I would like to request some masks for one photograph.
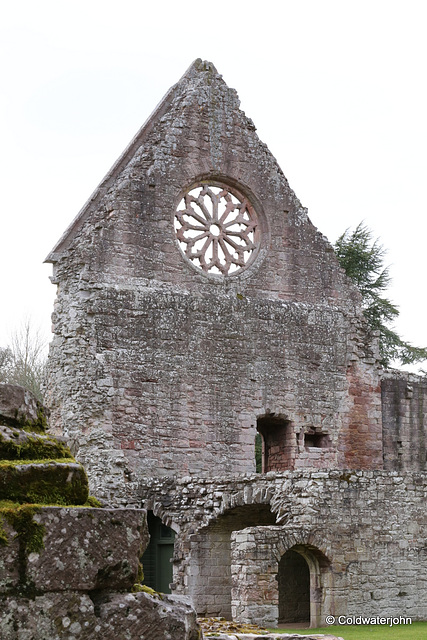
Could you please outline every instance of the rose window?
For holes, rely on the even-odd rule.
[[[243,269],[255,257],[259,244],[259,234],[257,218],[252,206],[244,196],[224,185],[220,186],[202,184],[190,190],[181,200],[175,214],[175,232],[181,249],[186,257],[196,266],[207,273],[228,275]]]

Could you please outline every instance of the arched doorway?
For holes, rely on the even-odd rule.
[[[279,597],[279,621],[288,623],[305,624],[313,628],[321,625],[325,605],[326,595],[332,589],[332,576],[329,559],[316,547],[309,544],[297,544],[288,549],[281,557],[278,566],[278,573],[277,577]]]
[[[169,584],[173,582],[173,571],[172,560],[174,548],[175,531],[162,523],[161,519],[155,516],[152,511],[148,511],[147,516],[147,521],[150,537],[149,545],[141,558],[144,574],[144,584],[161,593],[171,593]]]
[[[190,540],[191,546],[188,574],[189,580],[188,593],[191,597],[194,606],[199,616],[220,616],[231,620],[231,592],[232,588],[231,567],[231,533],[251,526],[270,525],[275,524],[276,518],[271,511],[269,504],[248,504],[227,510],[208,525],[192,536]]]
[[[278,572],[279,608],[279,623],[306,623],[308,627],[310,623],[310,571],[307,562],[303,556],[299,553],[290,549],[282,557],[279,563]]]

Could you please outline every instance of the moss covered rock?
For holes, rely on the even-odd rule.
[[[0,460],[36,460],[49,459],[72,458],[71,452],[65,443],[49,435],[28,432],[21,429],[0,425]]]
[[[11,500],[22,503],[82,505],[87,501],[89,493],[87,477],[82,466],[71,458],[62,460],[20,461],[0,461],[0,500]]]
[[[82,466],[76,462],[65,442],[45,433],[47,412],[41,404],[29,391],[17,385],[0,384],[0,499],[20,504],[28,503],[32,504],[83,505],[87,502],[89,494],[87,476]]]

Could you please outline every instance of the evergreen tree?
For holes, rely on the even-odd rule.
[[[351,233],[348,228],[337,240],[334,246],[335,252],[341,266],[357,286],[362,296],[364,314],[371,328],[379,332],[379,340],[381,363],[386,368],[394,359],[404,364],[410,364],[422,361],[427,359],[427,348],[415,347],[404,341],[390,325],[399,315],[398,307],[389,300],[384,294],[391,281],[388,267],[384,267],[385,248],[377,240],[373,241],[372,232],[361,223]]]

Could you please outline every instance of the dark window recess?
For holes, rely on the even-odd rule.
[[[323,433],[313,432],[308,432],[304,434],[304,445],[306,449],[311,448],[326,448],[330,446],[330,440],[328,435]]]
[[[262,473],[262,452],[263,446],[262,437],[260,433],[257,433],[255,437],[255,457],[256,473]]]
[[[257,430],[262,438],[262,472],[287,470],[292,468],[296,449],[293,431],[290,421],[272,413],[265,415],[257,420]]]

